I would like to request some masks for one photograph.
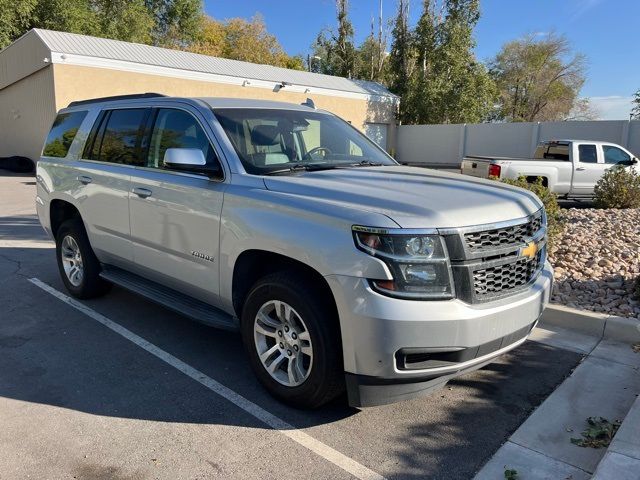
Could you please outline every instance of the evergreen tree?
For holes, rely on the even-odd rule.
[[[356,51],[353,40],[354,32],[353,27],[348,17],[348,0],[336,0],[336,8],[337,28],[334,30],[323,30],[318,36],[313,46],[314,56],[320,57],[321,61],[319,69],[322,73],[350,78],[354,76],[356,72]]]
[[[476,61],[473,52],[474,45],[473,30],[479,18],[479,0],[444,0],[441,4],[430,0],[424,0],[421,15],[413,38],[412,47],[416,57],[418,66],[410,81],[407,94],[403,98],[406,105],[401,110],[404,122],[419,123],[475,123],[487,119],[492,110],[496,93],[495,86],[484,66]]]
[[[638,90],[637,90],[632,101],[633,107],[631,113],[631,118],[636,120],[640,120],[640,89]]]
[[[409,0],[398,0],[398,6],[397,13],[393,24],[391,49],[388,61],[389,65],[389,75],[388,86],[390,90],[401,98],[399,116],[400,121],[404,121],[407,117],[407,105],[405,101],[408,96],[415,58],[413,47],[412,35],[409,26]]]

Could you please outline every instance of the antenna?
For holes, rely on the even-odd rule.
[[[301,104],[301,105],[309,107],[313,109],[317,109],[316,108],[314,101],[310,98],[307,98],[305,102]]]

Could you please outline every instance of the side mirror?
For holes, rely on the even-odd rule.
[[[168,148],[165,152],[163,161],[165,168],[187,172],[205,174],[212,178],[220,172],[218,165],[207,165],[206,159],[202,150],[195,148]]]
[[[637,164],[638,163],[638,159],[636,158],[632,158],[629,160],[618,162],[618,165],[628,166],[632,166]]]

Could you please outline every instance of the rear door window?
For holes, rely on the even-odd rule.
[[[140,145],[145,122],[151,109],[118,109],[106,112],[95,134],[89,155],[89,159],[112,163],[139,166],[144,166]]]
[[[578,145],[579,155],[579,163],[597,163],[597,154],[596,145],[588,144]]]
[[[63,158],[67,156],[70,147],[75,137],[82,122],[87,115],[87,111],[78,111],[76,112],[62,113],[57,116],[47,137],[43,150],[43,156]]]

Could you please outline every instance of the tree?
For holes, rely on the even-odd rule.
[[[593,106],[589,98],[581,98],[576,100],[572,109],[564,120],[571,121],[571,120],[578,121],[596,120],[600,117],[600,112]]]
[[[28,23],[21,35],[31,28],[42,28],[89,35],[100,36],[100,30],[96,11],[92,10],[92,6],[88,0],[36,0],[36,4]]]
[[[0,46],[5,46],[32,28],[42,28],[109,38],[126,41],[177,47],[182,47],[191,42],[198,29],[202,7],[201,0],[12,0],[0,0]]]
[[[387,33],[383,26],[382,0],[379,0],[379,12],[377,26],[377,33],[375,30],[375,24],[373,15],[371,19],[371,30],[369,35],[360,46],[356,53],[355,78],[385,83],[388,69],[387,54],[386,50],[387,42]]]
[[[37,4],[37,0],[0,0],[0,49],[5,47],[27,30],[34,11]]]
[[[95,16],[95,21],[97,28],[96,35],[103,37],[147,44],[153,42],[153,33],[155,26],[154,18],[152,14],[145,5],[144,0],[94,0]]]
[[[324,30],[318,36],[313,46],[314,56],[321,57],[320,72],[327,74],[351,78],[356,72],[356,51],[353,40],[354,32],[353,27],[348,17],[348,0],[336,0],[337,30]]]
[[[406,104],[407,94],[409,90],[414,64],[414,60],[412,36],[409,26],[409,0],[398,0],[398,6],[397,13],[393,23],[391,49],[388,61],[389,65],[389,75],[388,86],[392,92],[401,97],[399,117],[401,121],[406,117]]]
[[[201,22],[202,10],[203,12],[202,0],[143,0],[147,9],[154,18],[154,26],[152,30],[152,38],[155,45],[183,48],[193,42],[198,35]]]
[[[490,63],[490,71],[498,86],[499,92],[499,104],[497,118],[507,121],[520,122],[547,121],[562,120],[568,117],[578,101],[578,95],[585,80],[585,58],[580,54],[572,54],[569,43],[565,37],[549,33],[545,38],[537,39],[532,35],[507,43]]]
[[[492,109],[496,92],[494,84],[484,66],[476,60],[473,51],[475,44],[473,37],[473,30],[479,18],[479,0],[446,0],[439,2],[424,0],[422,12],[410,45],[416,60],[416,67],[410,77],[407,89],[403,97],[404,108],[401,106],[401,121],[412,123],[453,123],[480,122],[487,118]]]
[[[631,118],[636,120],[640,120],[640,89],[638,89],[635,93],[632,102],[633,105],[631,113]]]
[[[255,16],[249,21],[239,18],[229,19],[224,22],[220,22],[208,16],[203,16],[199,35],[194,43],[187,48],[191,52],[232,59],[301,70],[304,68],[302,58],[298,57],[291,57],[286,54],[275,37],[268,32],[261,16]]]

